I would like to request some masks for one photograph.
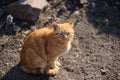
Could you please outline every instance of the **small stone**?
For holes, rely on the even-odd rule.
[[[102,75],[106,75],[106,70],[104,69],[100,69]]]
[[[79,52],[80,51],[78,47],[76,47],[75,50],[77,52]]]
[[[26,35],[27,35],[32,31],[28,30],[23,33]]]
[[[118,80],[120,80],[120,72],[118,72]]]
[[[22,48],[18,48],[18,51],[21,52]]]
[[[5,73],[5,71],[0,71],[0,76],[3,76]]]
[[[38,29],[34,26],[32,26],[31,29],[31,31],[34,31]]]
[[[83,62],[86,60],[82,59],[82,63]]]
[[[11,64],[8,62],[4,64],[7,66]]]
[[[75,71],[71,68],[67,67],[66,68],[65,67],[66,71],[71,72]]]
[[[80,0],[80,3],[83,4],[87,3],[87,0]]]
[[[94,2],[91,3],[92,7],[92,8],[96,8],[96,3]]]
[[[7,17],[6,24],[9,25],[13,24],[13,16],[12,15],[8,15]]]
[[[48,5],[48,4],[47,0],[19,0],[19,4],[20,3],[24,5],[30,5],[35,8],[42,9],[46,6]]]
[[[80,12],[78,10],[74,12],[75,17],[76,16],[79,16],[80,14]]]
[[[106,26],[109,26],[109,20],[107,19],[105,19],[104,22]]]

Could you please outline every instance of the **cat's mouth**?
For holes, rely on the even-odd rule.
[[[71,39],[66,36],[64,36],[61,38],[65,41],[69,41]]]
[[[71,39],[65,38],[67,39],[64,38],[63,40],[65,41],[69,41]]]

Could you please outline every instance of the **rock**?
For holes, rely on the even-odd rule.
[[[107,72],[105,69],[100,69],[102,75],[106,75],[106,71]]]
[[[80,4],[84,4],[87,3],[87,0],[80,0]]]
[[[21,52],[22,48],[18,48],[18,51]]]
[[[13,16],[12,15],[8,15],[6,21],[6,25],[10,25],[13,24]]]
[[[39,17],[41,9],[43,9],[46,5],[47,7],[48,2],[45,0],[20,0],[17,2],[12,3],[7,6],[7,12],[13,16],[13,17],[23,20],[29,21],[33,21],[33,22],[37,20]]]
[[[31,29],[31,31],[34,31],[38,29],[34,26],[32,26]]]
[[[80,14],[80,13],[77,9],[75,12],[74,10],[74,15],[77,16],[81,15]]]
[[[28,30],[23,33],[26,35],[27,35],[32,31]]]
[[[26,5],[30,5],[30,6],[35,8],[42,9],[49,4],[48,3],[46,0],[19,0],[19,3]]]
[[[91,6],[93,9],[96,8],[96,4],[97,3],[93,2],[92,1]]]

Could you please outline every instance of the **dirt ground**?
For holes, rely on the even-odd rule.
[[[15,35],[15,31],[12,30],[12,26],[10,26],[1,30],[0,31],[0,79],[5,80],[120,80],[120,11],[119,6],[120,6],[120,2],[118,2],[119,4],[115,4],[115,1],[111,2],[109,2],[113,0],[108,0],[104,1],[104,0],[93,2],[89,2],[88,4],[84,4],[84,6],[71,3],[70,0],[69,1],[59,0],[56,2],[55,0],[50,3],[52,4],[48,6],[50,7],[40,15],[40,20],[34,25],[38,28],[40,28],[43,26],[47,26],[51,25],[48,22],[49,17],[53,17],[56,18],[57,22],[62,23],[69,19],[77,20],[74,27],[75,33],[74,41],[73,39],[72,43],[72,47],[70,51],[66,54],[60,57],[60,61],[62,64],[61,68],[58,74],[55,76],[38,75],[36,76],[34,75],[30,75],[22,71],[19,66],[19,58],[20,52],[19,50],[21,46],[21,42],[24,38],[26,33],[36,27],[29,28],[31,27],[26,24],[30,24],[29,23],[15,19],[15,22],[17,26],[21,27],[22,30],[16,34]],[[25,25],[20,25],[23,24]]]

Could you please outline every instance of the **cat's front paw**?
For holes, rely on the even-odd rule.
[[[57,61],[56,60],[56,65],[59,66],[61,66],[61,63]]]
[[[57,74],[59,70],[57,69],[47,69],[45,72],[45,74],[50,75],[56,75]]]

